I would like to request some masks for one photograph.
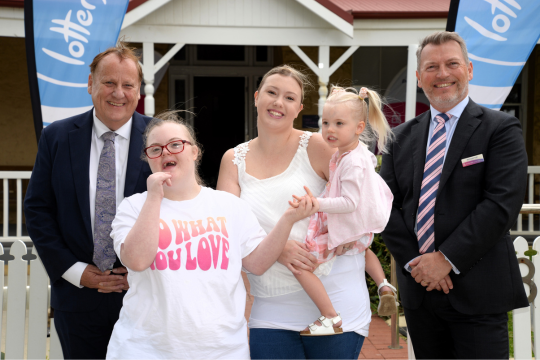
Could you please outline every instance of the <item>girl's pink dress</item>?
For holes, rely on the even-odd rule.
[[[389,219],[393,197],[392,193],[384,181],[375,171],[377,159],[362,142],[356,148],[339,156],[337,150],[330,161],[329,168],[330,178],[322,194],[318,199],[321,211],[311,216],[305,242],[309,249],[318,259],[319,264],[326,263],[334,258],[336,246],[350,242],[356,241],[352,249],[346,252],[347,255],[353,255],[364,252],[371,244],[375,233],[382,232]],[[329,250],[328,256],[324,257],[325,250]],[[322,273],[328,273],[330,268]]]

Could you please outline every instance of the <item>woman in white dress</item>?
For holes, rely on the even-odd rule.
[[[344,320],[342,326],[344,334],[335,336],[303,337],[299,332],[320,316],[317,308],[293,276],[292,272],[313,271],[317,263],[303,242],[307,231],[309,219],[304,219],[293,226],[289,239],[280,257],[264,275],[258,276],[248,273],[252,294],[255,298],[249,320],[250,336],[250,351],[252,359],[271,359],[358,358],[364,339],[368,332],[371,315],[369,297],[365,279],[365,255],[341,256],[336,260],[330,274],[321,278],[330,299]],[[293,129],[293,122],[303,107],[305,77],[299,71],[287,66],[281,66],[273,69],[264,76],[254,98],[258,113],[258,137],[226,152],[222,160],[217,189],[227,191],[247,201],[266,232],[270,232],[276,224],[292,195],[305,193],[304,186],[309,187],[316,196],[321,193],[329,176],[329,161],[334,151],[324,141],[320,135]],[[346,244],[337,248],[336,254],[341,255],[351,244]]]

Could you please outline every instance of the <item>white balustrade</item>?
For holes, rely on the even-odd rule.
[[[0,236],[0,242],[4,243],[14,241],[18,239],[22,240],[29,243],[32,240],[27,236],[22,237],[22,229],[23,197],[22,180],[26,180],[30,179],[31,171],[0,171],[0,177],[3,181],[3,221],[2,236]],[[10,188],[9,184],[10,180],[15,180],[15,186],[16,212],[15,218],[16,230],[16,236],[9,236],[9,226],[10,222],[9,215],[10,211],[9,200]]]
[[[530,214],[526,215],[528,220],[526,230],[523,226],[524,222],[523,215],[519,214],[516,225],[511,231],[511,235],[527,235],[540,236],[540,229],[535,230],[534,225],[534,214]],[[540,174],[540,166],[528,166],[527,192],[527,199],[523,204],[535,204],[534,188],[535,186],[535,175]]]

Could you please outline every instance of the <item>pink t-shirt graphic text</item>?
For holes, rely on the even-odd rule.
[[[154,263],[149,267],[153,270],[177,270],[183,267],[187,270],[194,270],[198,269],[206,271],[212,268],[217,269],[228,270],[229,260],[228,254],[230,245],[227,239],[228,235],[225,217],[207,217],[205,221],[201,220],[192,221],[172,220],[170,226],[165,220],[160,219],[159,241],[157,254]],[[221,261],[219,261],[221,253]]]

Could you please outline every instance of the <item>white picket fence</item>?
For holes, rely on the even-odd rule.
[[[529,248],[528,242],[522,236],[515,239],[514,244],[525,289],[531,305],[530,307],[518,309],[513,311],[514,359],[532,359],[532,349],[536,355],[540,353],[540,315],[540,308],[536,307],[540,305],[540,298],[538,296],[536,283],[540,284],[540,272],[534,270],[538,266],[540,270],[540,237],[536,238],[533,243],[532,249],[537,251],[537,254],[532,256],[532,262],[525,253]],[[534,337],[531,337],[531,330],[534,331]]]
[[[30,261],[30,267],[27,260],[22,258],[27,255],[27,248],[23,241],[17,239],[11,246],[9,254],[15,258],[8,261],[7,296],[0,297],[0,307],[6,310],[7,319],[5,327],[2,327],[1,335],[5,340],[5,359],[62,359],[63,355],[58,337],[54,327],[54,319],[50,319],[50,339],[49,350],[47,354],[47,340],[49,297],[49,278],[34,248],[31,253],[37,257]],[[0,280],[4,288],[4,281],[5,277],[4,270],[4,261],[0,261]],[[4,248],[0,243],[0,255],[4,254]],[[0,316],[1,323],[4,310]],[[5,307],[2,301],[6,301]]]

